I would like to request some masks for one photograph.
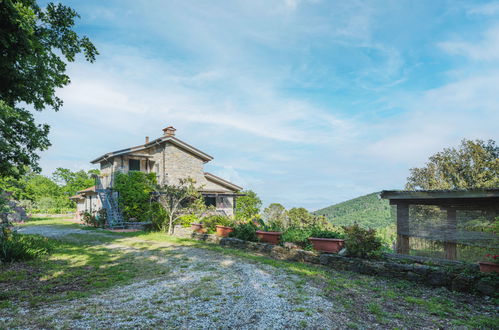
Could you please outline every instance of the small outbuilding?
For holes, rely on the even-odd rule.
[[[390,204],[394,206],[393,215],[396,220],[397,239],[396,244],[396,252],[402,254],[409,254],[475,262],[484,259],[486,254],[499,254],[499,189],[474,189],[472,190],[446,190],[406,191],[386,190],[381,192],[380,197],[389,200]]]

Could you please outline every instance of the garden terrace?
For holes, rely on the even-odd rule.
[[[172,237],[159,233],[115,233],[100,229],[87,228],[61,219],[39,219],[22,225],[22,232],[53,237],[54,249],[53,253],[38,260],[4,265],[0,270],[0,328],[38,329],[43,328],[219,328],[440,328],[498,328],[497,301],[475,295],[450,291],[444,288],[434,288],[397,278],[367,275],[326,265],[295,262],[272,259],[262,255],[269,246],[265,244],[228,239],[224,241],[247,245],[246,251],[193,240]],[[322,259],[331,261],[330,255],[322,254]],[[318,256],[310,252],[304,251],[304,255]],[[212,239],[211,235],[198,238]]]
[[[497,234],[499,218],[499,189],[477,189],[473,190],[440,190],[418,191],[382,191],[380,197],[389,200],[390,204],[394,206],[393,215],[396,219],[397,233],[396,252],[402,254],[420,255],[472,262],[484,260],[486,254],[498,254],[499,238]]]

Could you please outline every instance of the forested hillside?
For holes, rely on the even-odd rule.
[[[374,228],[376,229],[386,227],[392,223],[390,208],[388,201],[379,198],[377,193],[374,193],[359,197],[337,204],[312,212],[317,215],[325,215],[328,220],[335,225],[343,226],[344,225],[351,225],[355,222],[364,227]]]

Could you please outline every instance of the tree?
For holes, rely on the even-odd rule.
[[[243,220],[251,220],[258,216],[262,203],[261,199],[257,195],[256,193],[250,190],[245,191],[241,191],[244,195],[237,198],[236,203],[236,218]]]
[[[95,47],[86,36],[80,38],[72,28],[79,15],[72,9],[61,4],[50,3],[43,9],[39,7],[35,0],[1,0],[0,5],[0,161],[0,176],[13,176],[18,177],[25,173],[29,167],[39,171],[37,151],[46,150],[50,145],[48,138],[49,126],[36,124],[31,112],[18,106],[19,103],[24,103],[39,111],[49,107],[58,111],[62,105],[62,100],[55,95],[55,90],[69,84],[70,80],[66,73],[66,62],[73,62],[77,54],[83,53],[87,61],[93,62],[98,53]]]
[[[95,180],[91,175],[98,175],[100,171],[98,170],[90,170],[87,172],[83,170],[78,171],[74,172],[68,169],[61,168],[57,168],[52,175],[53,181],[57,183],[61,188],[64,194],[69,197],[76,194],[77,192],[95,185]]]
[[[306,227],[314,223],[314,216],[308,212],[305,208],[301,207],[298,208],[294,207],[296,208],[292,208],[288,211],[289,225],[295,227]]]
[[[168,234],[173,235],[173,227],[183,212],[184,209],[188,209],[189,205],[191,204],[201,197],[194,184],[194,180],[188,178],[186,179],[180,179],[178,184],[167,184],[161,187],[155,192],[158,197],[158,201],[165,211],[167,216],[168,225],[164,224],[162,230],[165,231],[168,229]]]
[[[271,203],[268,207],[264,209],[262,216],[263,220],[268,223],[274,223],[278,226],[283,228],[287,227],[288,223],[287,218],[287,212],[284,206],[278,203]]]
[[[459,189],[480,188],[495,188],[499,187],[499,148],[492,139],[486,142],[479,140],[472,141],[464,139],[458,149],[454,148],[447,148],[430,157],[425,167],[419,168],[410,168],[410,175],[407,180],[406,189],[411,190]]]

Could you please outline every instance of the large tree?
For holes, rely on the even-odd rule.
[[[40,111],[48,107],[58,111],[62,105],[62,100],[56,96],[55,90],[69,84],[70,78],[65,74],[67,62],[74,62],[76,54],[83,53],[87,61],[93,62],[98,51],[86,36],[80,37],[73,29],[76,20],[79,16],[74,10],[61,4],[50,3],[42,9],[35,0],[0,0],[0,169],[0,176],[19,176],[26,172],[29,167],[39,171],[37,152],[47,148],[51,145],[48,139],[49,126],[35,123],[32,113],[24,108],[20,104],[31,106],[35,111]]]
[[[406,184],[406,189],[410,190],[457,189],[480,188],[499,188],[499,148],[493,140],[485,142],[481,140],[468,140],[464,139],[458,148],[447,148],[430,157],[425,167],[409,169],[411,173]]]

